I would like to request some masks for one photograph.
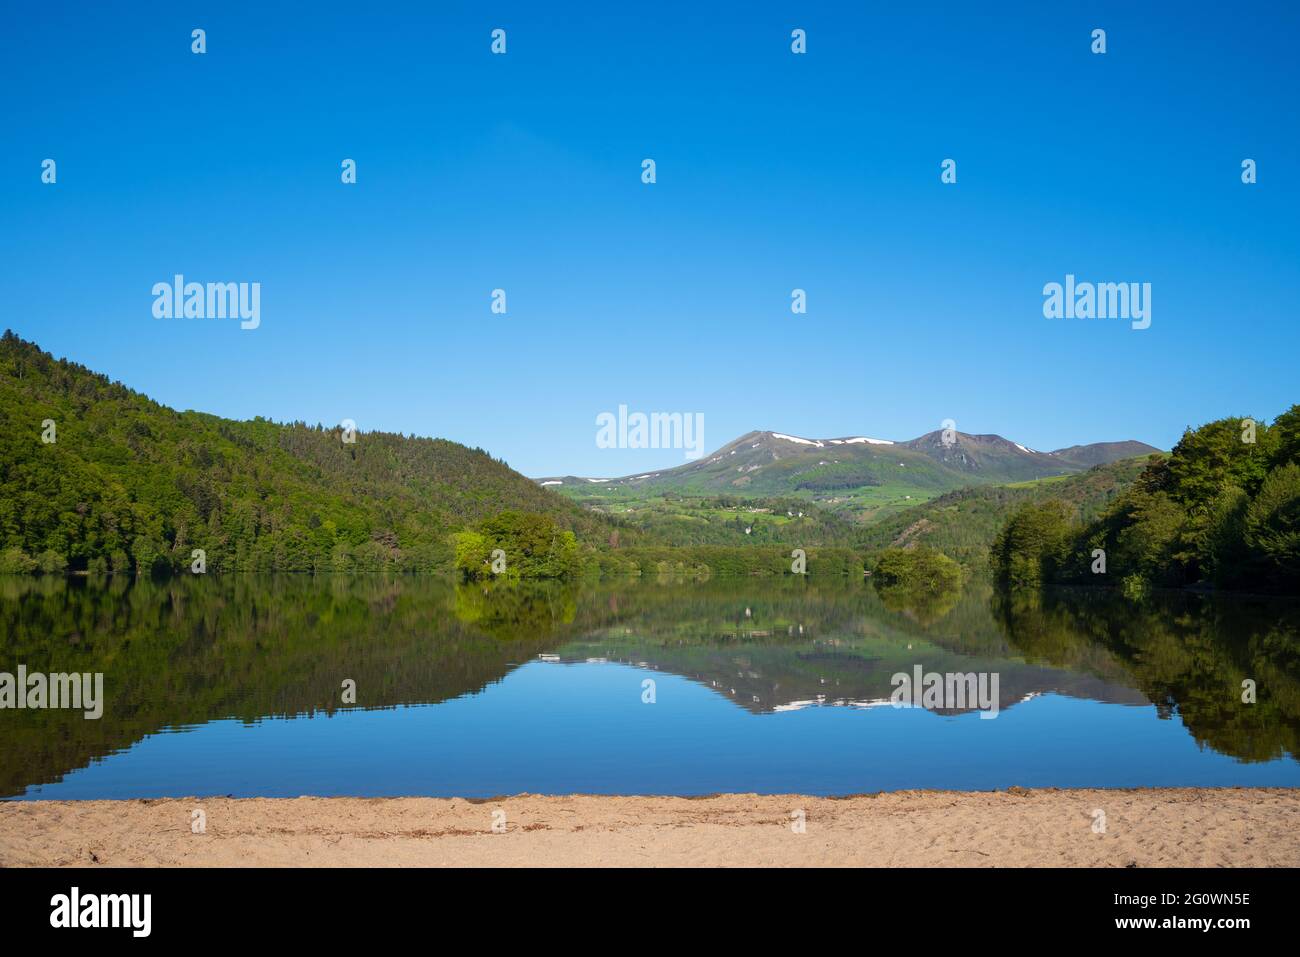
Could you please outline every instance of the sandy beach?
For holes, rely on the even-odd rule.
[[[1300,789],[1183,788],[1118,790],[1014,790],[980,793],[912,791],[836,799],[742,794],[696,798],[521,795],[485,801],[418,798],[183,799],[67,802],[9,802],[0,804],[0,866],[1011,866],[1300,866]]]

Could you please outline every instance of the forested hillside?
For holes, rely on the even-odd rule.
[[[983,486],[960,489],[904,511],[868,528],[863,532],[861,544],[870,553],[893,547],[929,546],[955,559],[977,573],[987,572],[989,549],[1010,515],[1023,504],[1050,499],[1062,502],[1071,514],[1087,520],[1099,514],[1138,478],[1148,460],[1146,455],[1090,468],[1087,472],[1064,477],[1009,485]]]
[[[1187,431],[1168,457],[1154,457],[1134,484],[1100,515],[1079,521],[1066,504],[1054,498],[1022,507],[1008,521],[993,546],[992,560],[999,578],[1011,585],[1063,582],[1122,585],[1128,592],[1140,592],[1151,586],[1178,587],[1204,583],[1232,589],[1300,594],[1300,408],[1297,404],[1268,425],[1249,418],[1224,418]]]
[[[193,549],[205,551],[207,570],[450,570],[454,562],[450,534],[507,509],[544,515],[588,545],[605,543],[620,528],[617,520],[588,512],[549,492],[482,451],[443,440],[360,431],[349,444],[339,428],[224,419],[203,413],[175,411],[81,366],[54,358],[8,331],[0,341],[0,570],[148,571],[191,567]]]

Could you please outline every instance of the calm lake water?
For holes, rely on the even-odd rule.
[[[1169,595],[1134,603],[1101,591],[1060,591],[1009,600],[980,585],[917,609],[881,597],[870,586],[799,581],[678,584],[649,581],[578,589],[493,590],[415,578],[203,577],[166,583],[0,578],[0,672],[104,672],[104,715],[95,721],[65,710],[0,710],[0,797],[70,799],[182,796],[412,795],[486,797],[523,792],[675,794],[746,792],[840,794],[907,788],[991,789],[1013,786],[1300,785],[1300,607],[1296,602]],[[892,677],[923,672],[998,675],[997,717],[990,720],[971,708],[894,708]],[[1241,702],[1246,679],[1256,682],[1256,703]],[[347,681],[355,682],[355,704],[342,700]]]

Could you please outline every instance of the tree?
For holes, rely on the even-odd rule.
[[[873,583],[882,588],[903,587],[911,591],[935,594],[959,588],[964,580],[961,565],[939,551],[923,546],[913,548],[890,548],[881,553],[873,569]]]
[[[1166,489],[1176,501],[1194,511],[1204,511],[1220,489],[1227,485],[1236,485],[1251,494],[1258,489],[1266,474],[1276,443],[1276,438],[1272,430],[1262,422],[1257,422],[1254,428],[1254,442],[1247,441],[1243,434],[1249,431],[1241,424],[1248,419],[1240,417],[1229,417],[1208,423],[1194,430],[1188,429],[1170,454],[1167,465],[1168,482]]]
[[[1244,539],[1247,546],[1263,557],[1267,574],[1273,584],[1300,584],[1300,464],[1289,463],[1274,470],[1264,481],[1259,492],[1245,510]]]
[[[575,578],[582,572],[582,561],[577,541],[572,532],[560,528],[547,516],[517,511],[505,511],[482,521],[476,529],[453,535],[457,567],[466,580],[497,578],[502,580]]]
[[[1026,585],[1033,586],[1052,579],[1065,560],[1071,530],[1066,505],[1056,500],[1024,504],[1011,517],[996,538],[990,553],[995,573],[1002,583],[1017,586]]]
[[[1270,430],[1275,434],[1275,447],[1273,453],[1273,466],[1277,466],[1289,463],[1300,463],[1300,403],[1293,406],[1274,420]]]

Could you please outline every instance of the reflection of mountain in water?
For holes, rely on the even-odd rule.
[[[537,656],[624,661],[688,676],[755,714],[822,704],[861,705],[890,698],[892,674],[920,664],[927,672],[999,672],[1001,709],[1045,691],[1126,704],[1154,703],[1164,716],[1179,715],[1199,742],[1249,761],[1295,753],[1300,714],[1300,673],[1295,604],[1238,600],[1231,604],[1183,596],[1131,606],[1109,594],[1067,593],[1010,601],[974,587],[936,619],[887,608],[869,587],[801,582],[718,582],[702,585],[617,584],[588,590],[457,588],[427,578],[205,577],[155,582],[0,579],[0,671],[105,671],[106,714],[97,722],[63,710],[0,712],[0,796],[49,781],[162,730],[225,718],[248,720],[338,711],[344,679],[356,681],[358,708],[434,703],[479,692]],[[1256,679],[1260,703],[1243,708],[1238,691],[1244,677]]]
[[[1112,662],[1107,669],[1073,670],[1025,662],[1001,634],[988,610],[988,592],[970,590],[952,613],[967,626],[950,632],[941,623],[926,628],[903,614],[888,613],[869,589],[854,590],[858,604],[823,609],[808,590],[728,603],[720,593],[713,620],[696,621],[697,629],[685,628],[681,620],[648,618],[596,632],[558,648],[562,660],[581,661],[596,657],[683,675],[706,685],[752,713],[767,713],[816,706],[866,707],[889,703],[896,672],[911,674],[918,663],[926,673],[998,673],[1000,711],[1047,692],[1118,704],[1145,705],[1150,701],[1125,681],[1125,670]],[[960,714],[971,709],[935,709],[940,714]]]

